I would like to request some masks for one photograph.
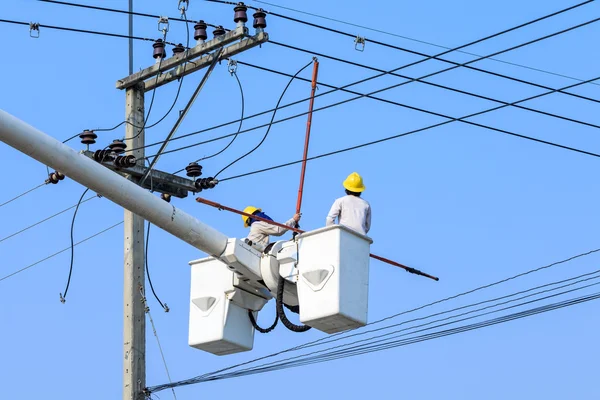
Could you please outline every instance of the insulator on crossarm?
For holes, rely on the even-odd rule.
[[[267,27],[266,18],[266,14],[263,9],[259,8],[253,15],[254,19],[253,26],[256,30],[257,33],[262,31]]]
[[[239,2],[234,8],[234,21],[237,25],[238,27],[240,26],[244,26],[245,24],[248,20],[247,11],[247,7],[243,2]]]
[[[200,191],[207,189],[212,189],[218,184],[218,180],[217,180],[212,177],[197,179],[195,185],[195,186],[199,193]]]
[[[111,151],[118,155],[124,153],[127,146],[122,140],[116,139],[108,146]]]
[[[166,55],[165,44],[162,39],[158,38],[153,45],[152,45],[154,49],[153,52],[153,59],[154,57],[158,63],[162,58],[166,58]]]
[[[81,143],[87,146],[88,150],[89,149],[89,145],[95,144],[96,143],[97,135],[92,131],[85,129],[79,136],[81,139]]]
[[[194,27],[195,30],[194,35],[194,39],[198,41],[200,43],[204,42],[207,38],[207,24],[202,20],[200,20]]]
[[[202,166],[201,166],[195,162],[191,162],[185,169],[186,171],[186,175],[189,177],[197,177],[202,175]]]
[[[216,38],[225,34],[226,32],[222,25],[221,27],[220,25],[218,26],[217,26],[213,32],[214,38]]]
[[[53,171],[55,172],[50,173],[47,179],[46,178],[46,183],[56,184],[60,181],[64,179],[65,179],[65,175],[57,171]]]
[[[136,157],[132,155],[128,155],[126,156],[117,156],[114,161],[114,163],[115,167],[120,168],[130,168],[135,166],[137,162]]]
[[[174,56],[181,53],[185,52],[186,49],[185,48],[182,43],[180,43],[174,47],[173,50],[173,54]]]

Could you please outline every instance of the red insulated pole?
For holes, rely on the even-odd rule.
[[[302,166],[300,178],[300,183],[299,187],[297,200],[296,213],[300,213],[301,209],[304,183],[310,137],[315,93],[316,91],[319,63],[316,57],[314,57],[313,71],[311,89],[311,96],[309,104],[309,110],[307,122],[305,141]]]
[[[273,221],[232,208],[223,205],[215,202],[198,197],[196,201],[213,207],[218,209],[227,211],[251,218],[298,233],[304,233],[305,231]],[[370,253],[370,257],[391,265],[401,268],[411,273],[429,278],[439,282],[439,278],[410,267],[401,264],[385,258]]]

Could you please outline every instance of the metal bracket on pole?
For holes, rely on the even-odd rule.
[[[148,178],[141,186],[147,189],[151,189],[158,192],[181,198],[187,197],[189,192],[195,193],[199,191],[195,185],[195,181],[161,171],[157,170],[152,170]],[[140,178],[147,172],[148,168],[144,166],[122,167],[118,167],[111,161],[103,161],[102,165],[124,176],[130,175],[134,178],[133,181],[139,183]],[[92,151],[84,151],[81,153],[94,160]]]

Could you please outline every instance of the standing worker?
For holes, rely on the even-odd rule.
[[[362,178],[358,173],[354,172],[348,176],[343,183],[343,187],[345,188],[346,196],[336,199],[326,219],[326,226],[334,225],[337,217],[339,224],[347,227],[366,236],[369,231],[371,226],[371,208],[369,203],[360,197],[362,192],[366,189]]]
[[[267,247],[269,243],[269,235],[281,236],[289,230],[278,226],[277,226],[243,215],[242,218],[244,223],[244,227],[250,227],[250,232],[247,238],[253,247],[260,251],[264,251]],[[272,219],[258,208],[251,206],[249,206],[244,209],[244,213],[258,216],[264,219],[272,221]],[[296,214],[284,224],[287,226],[293,227],[298,223],[302,215]]]

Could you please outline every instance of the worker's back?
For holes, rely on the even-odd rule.
[[[371,223],[371,208],[369,203],[365,200],[358,196],[353,195],[352,194],[336,199],[327,217],[326,225],[334,225],[336,217],[339,218],[339,224],[345,226],[365,235],[368,233]]]

